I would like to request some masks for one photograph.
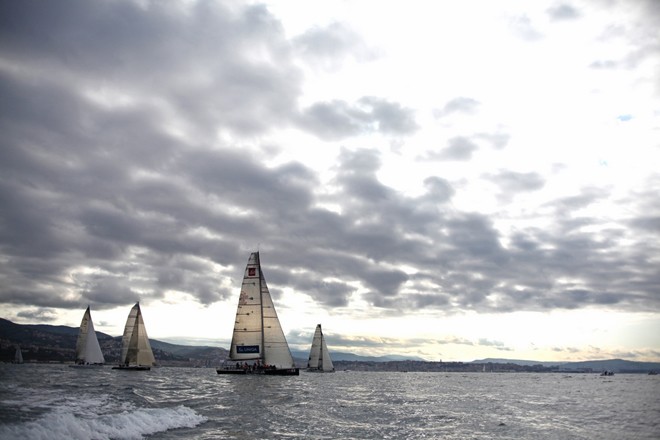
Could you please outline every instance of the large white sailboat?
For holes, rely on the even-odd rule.
[[[120,365],[113,367],[113,369],[130,370],[150,370],[150,367],[156,362],[150,345],[139,304],[139,302],[133,306],[130,312],[126,323],[122,340],[122,351],[120,361]]]
[[[259,252],[254,252],[250,256],[245,270],[241,288],[230,350],[229,360],[221,367],[217,368],[217,374],[255,374],[278,375],[299,375],[299,371],[296,367],[281,326],[268,288],[261,268]]]
[[[76,357],[75,364],[69,367],[98,367],[103,366],[105,360],[100,347],[94,327],[89,306],[88,306],[82,319],[76,345]]]
[[[308,361],[307,368],[307,372],[336,372],[332,362],[325,340],[320,323],[318,324],[313,337],[312,344]]]

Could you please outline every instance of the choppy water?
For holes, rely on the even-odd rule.
[[[135,439],[146,438],[169,439],[361,439],[660,439],[660,376],[634,375],[599,376],[595,374],[503,374],[338,372],[333,374],[302,373],[299,377],[249,376],[218,376],[213,369],[157,368],[147,372],[116,371],[111,368],[80,370],[61,365],[0,365],[0,439]]]

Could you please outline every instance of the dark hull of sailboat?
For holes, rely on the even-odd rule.
[[[221,368],[216,369],[217,374],[244,375],[250,374],[263,375],[290,376],[299,376],[299,368],[269,369],[261,369]]]
[[[248,374],[248,371],[244,369],[232,369],[216,368],[217,374],[230,374],[234,375],[241,374],[243,375]]]
[[[97,368],[101,368],[105,366],[102,364],[72,364],[68,367],[82,369]]]
[[[266,369],[263,374],[267,375],[286,376],[298,376],[299,374],[299,369],[297,368],[286,368],[284,369]]]
[[[112,369],[122,370],[131,371],[149,371],[151,367],[138,365],[130,366],[119,365],[119,366],[112,367]]]

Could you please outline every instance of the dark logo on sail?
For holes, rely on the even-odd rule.
[[[248,354],[259,353],[259,346],[257,345],[250,345],[246,346],[236,346],[236,352],[239,354]]]
[[[248,276],[252,277],[256,276],[256,268],[248,268]]]

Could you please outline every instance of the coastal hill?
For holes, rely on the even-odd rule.
[[[8,362],[13,360],[16,346],[20,346],[25,362],[72,362],[75,358],[75,347],[79,329],[74,327],[45,325],[22,325],[0,318],[0,362]],[[162,365],[199,366],[214,366],[219,365],[227,358],[228,352],[225,348],[206,346],[189,346],[166,343],[155,339],[150,339],[151,346],[158,364]],[[119,363],[122,336],[114,337],[97,330],[96,334],[107,364]]]
[[[608,371],[619,373],[646,373],[651,371],[660,372],[660,363],[638,362],[618,359],[563,363],[489,358],[470,362],[433,362],[417,357],[391,355],[385,356],[362,356],[351,353],[337,352],[330,350],[336,370],[371,371],[483,372],[573,372],[580,373]],[[0,362],[11,362],[14,358],[16,346],[20,346],[25,362],[72,362],[75,357],[75,350],[78,328],[40,324],[32,325],[17,324],[5,319],[0,318]],[[218,347],[181,345],[150,339],[157,363],[163,366],[182,366],[213,367],[221,365],[228,355],[228,350]],[[107,365],[119,362],[122,336],[115,337],[96,331]],[[291,351],[299,367],[306,366],[308,351]]]

